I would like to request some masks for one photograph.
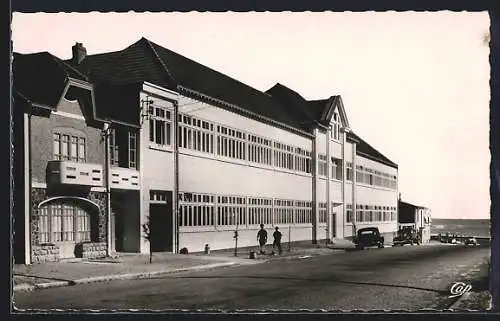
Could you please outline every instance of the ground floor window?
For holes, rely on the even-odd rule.
[[[38,209],[38,234],[40,243],[48,243],[70,241],[82,242],[91,240],[91,215],[85,207],[75,202],[55,202],[50,204],[44,205]]]
[[[248,201],[248,225],[267,224],[272,224],[272,199],[262,198],[249,198]]]
[[[183,192],[179,194],[179,226],[184,227],[211,226],[232,226],[237,225],[242,227],[263,224],[267,225],[288,224],[312,224],[312,201],[267,198],[261,197],[235,196],[225,195],[213,195],[198,193]],[[324,203],[325,217],[326,221],[326,203]]]
[[[380,206],[376,205],[374,206],[370,205],[356,204],[357,211],[356,214],[356,222],[384,222],[397,221],[397,214],[396,207],[386,206]],[[352,211],[352,205],[347,203],[346,210],[346,223],[352,223],[353,216]]]
[[[296,201],[295,204],[295,212],[294,223],[299,224],[312,223],[312,202],[304,201]]]
[[[217,223],[219,225],[246,225],[246,198],[237,196],[218,196]]]
[[[181,193],[179,199],[179,203],[180,219],[179,226],[210,226],[215,224],[214,212],[215,204],[213,195],[193,193]]]
[[[319,220],[318,218],[319,223],[327,223],[327,203],[323,202],[320,202],[319,205]]]

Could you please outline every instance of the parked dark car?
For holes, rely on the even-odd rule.
[[[404,227],[398,231],[396,237],[394,237],[393,242],[393,246],[403,246],[408,244],[412,245],[416,244],[419,245],[420,243],[420,239],[418,233],[411,227]]]
[[[354,237],[353,241],[357,249],[361,250],[367,247],[377,246],[379,248],[384,248],[384,237],[380,235],[380,233],[377,227],[368,227],[366,228],[362,228],[357,231],[356,237]]]

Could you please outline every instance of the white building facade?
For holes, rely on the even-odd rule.
[[[397,230],[398,182],[398,166],[357,136],[350,127],[341,97],[337,95],[323,100],[309,101],[279,83],[266,92],[259,91],[155,44],[144,38],[121,51],[87,56],[81,43],[75,46],[70,64],[86,75],[92,84],[94,114],[111,127],[108,144],[109,174],[110,205],[109,240],[113,252],[178,251],[185,247],[191,252],[202,251],[207,243],[211,249],[233,248],[237,239],[239,247],[256,246],[258,226],[263,223],[269,232],[278,226],[283,234],[282,242],[333,242],[338,239],[351,239],[361,227],[377,226],[389,243]],[[147,243],[142,226],[149,222],[151,227],[152,241]]]

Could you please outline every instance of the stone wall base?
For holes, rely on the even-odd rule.
[[[50,244],[44,244],[40,245],[34,245],[32,249],[33,249],[32,260],[33,263],[54,262],[59,261],[60,257],[60,248],[58,245]]]
[[[75,248],[75,256],[78,258],[99,258],[106,257],[107,253],[106,254],[107,247],[105,242],[87,242],[85,243],[78,243]]]

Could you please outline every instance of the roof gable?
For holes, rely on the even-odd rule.
[[[335,111],[337,111],[340,117],[341,125],[346,128],[350,130],[350,127],[345,109],[343,103],[343,101],[340,95],[336,95],[331,97],[328,101],[321,117],[322,122],[330,124],[334,115]]]
[[[46,106],[50,108],[56,108],[67,89],[69,79],[73,79],[85,82],[87,77],[70,65],[58,58],[47,52],[38,52],[40,53],[24,54],[14,53],[13,68],[13,88],[31,102]]]

